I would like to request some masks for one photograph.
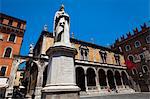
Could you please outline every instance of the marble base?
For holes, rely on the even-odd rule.
[[[79,99],[79,89],[80,91],[79,87],[75,86],[46,86],[48,87],[44,87],[42,90],[42,97],[40,98],[45,99]]]
[[[8,98],[12,98],[13,94],[13,88],[6,88],[5,97]]]

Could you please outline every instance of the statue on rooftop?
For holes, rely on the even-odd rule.
[[[54,42],[56,42],[69,43],[70,42],[69,39],[70,41],[69,33],[70,27],[69,16],[66,12],[65,14],[64,7],[64,5],[61,5],[60,9],[56,12],[54,19],[54,25],[53,29],[54,27],[53,34],[54,38]]]

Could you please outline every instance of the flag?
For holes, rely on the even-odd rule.
[[[134,67],[136,66],[132,61],[128,60],[126,60],[125,63],[126,64],[128,69],[130,70]]]

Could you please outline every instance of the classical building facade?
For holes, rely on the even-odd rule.
[[[126,71],[127,67],[126,68],[124,57],[119,53],[108,48],[104,47],[98,45],[83,41],[72,38],[70,38],[71,43],[73,47],[77,49],[78,54],[75,57],[75,62],[76,82],[79,87],[80,87],[81,91],[81,93],[91,94],[96,93],[103,93],[108,94],[106,93],[120,92],[118,93],[125,92],[129,92],[133,91],[130,87],[133,82],[131,80],[128,75]],[[47,49],[52,46],[54,42],[53,34],[47,31],[48,30],[43,30],[45,31],[42,31],[41,35],[36,44],[33,51],[33,56],[39,58],[48,58],[48,56],[46,54]],[[47,69],[45,69],[43,73],[43,82],[42,86],[44,87],[46,83],[47,77]],[[34,83],[33,87],[35,85]]]
[[[126,37],[123,35],[120,39],[116,40],[116,41],[112,47],[113,50],[122,52],[125,58],[125,60],[131,60],[129,61],[133,62],[133,68],[129,69],[128,72],[131,77],[132,75],[133,80],[136,82],[136,86],[138,86],[134,89],[137,91],[150,91],[150,27],[146,25],[146,23],[144,23],[144,25],[141,26],[141,30],[137,29],[133,30],[134,33],[132,33],[128,32]]]
[[[46,97],[48,99],[52,97],[55,98],[61,97],[63,99],[72,99],[72,97],[79,97],[79,88],[81,89],[80,92],[81,95],[95,94],[124,93],[130,93],[135,91],[131,87],[132,83],[135,83],[129,77],[128,73],[126,71],[127,69],[123,55],[117,51],[114,51],[108,48],[104,47],[91,43],[75,39],[76,38],[70,38],[70,18],[68,14],[64,10],[63,4],[60,9],[56,12],[54,20],[54,28],[53,33],[48,32],[47,26],[44,26],[44,29],[41,34],[35,46],[30,45],[30,49],[29,56],[14,56],[13,67],[11,74],[9,78],[9,86],[6,92],[6,97],[12,97],[12,92],[14,84],[15,78],[14,74],[21,63],[26,62],[25,74],[23,82],[23,86],[25,86],[26,93],[26,97],[30,98],[41,99],[42,97]],[[66,96],[71,98],[65,98]],[[73,94],[74,96],[70,96]],[[75,98],[73,99],[79,99]]]
[[[16,18],[13,17],[2,13],[0,13],[0,76],[10,77],[9,76],[10,74],[13,61],[13,55],[19,55],[22,42],[25,30],[26,25],[26,21]]]

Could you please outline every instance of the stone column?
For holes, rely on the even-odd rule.
[[[20,60],[19,59],[15,59],[13,62],[11,71],[10,76],[8,82],[8,86],[9,86],[6,90],[5,97],[10,98],[11,98],[13,94],[13,90],[14,82],[16,74],[18,67],[19,63],[20,65]]]
[[[88,92],[87,80],[87,74],[85,72],[85,84],[86,92]]]
[[[105,72],[106,77],[107,89],[110,89],[109,83],[108,82],[107,73]]]
[[[121,79],[121,82],[124,89],[125,87],[125,86],[123,82],[122,75],[120,79]]]
[[[100,86],[99,80],[98,71],[96,71],[96,78],[95,76],[96,80],[96,86],[98,90],[99,93],[101,89]]]
[[[41,93],[43,80],[43,75],[44,67],[40,67],[38,68],[39,70],[38,71],[37,82],[35,90],[35,94],[34,92],[35,96],[35,99],[41,99]]]
[[[118,91],[118,86],[116,80],[115,75],[113,74],[115,86],[117,91]]]

